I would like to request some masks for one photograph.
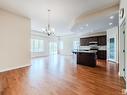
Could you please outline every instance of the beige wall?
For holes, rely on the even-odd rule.
[[[0,10],[0,72],[4,71],[21,67],[30,65],[30,20],[24,17],[16,15],[12,13],[5,11],[1,9]]]

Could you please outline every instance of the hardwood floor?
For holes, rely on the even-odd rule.
[[[100,60],[97,61],[97,67],[93,68],[76,64],[75,59],[75,57],[67,56],[59,56],[55,55],[57,56],[52,56],[48,57],[33,59],[32,62],[32,66],[19,69],[2,73],[0,73],[0,95],[122,95],[123,80],[118,77],[118,68],[116,64],[106,63],[106,61]]]

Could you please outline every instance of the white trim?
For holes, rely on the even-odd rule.
[[[118,72],[118,76],[121,77],[122,77],[120,73],[121,72]]]
[[[31,64],[25,64],[25,65],[14,67],[7,68],[3,69],[0,70],[0,73],[3,72],[9,71],[21,68],[29,66],[31,66]]]

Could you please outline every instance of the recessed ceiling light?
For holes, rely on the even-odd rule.
[[[113,23],[109,23],[110,27]]]
[[[110,16],[110,19],[114,19],[114,16]]]

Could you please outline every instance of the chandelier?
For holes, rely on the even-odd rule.
[[[55,32],[54,28],[51,27],[50,20],[50,14],[51,10],[48,9],[48,23],[45,29],[41,29],[43,30],[41,31],[49,36],[54,35],[54,30]]]

